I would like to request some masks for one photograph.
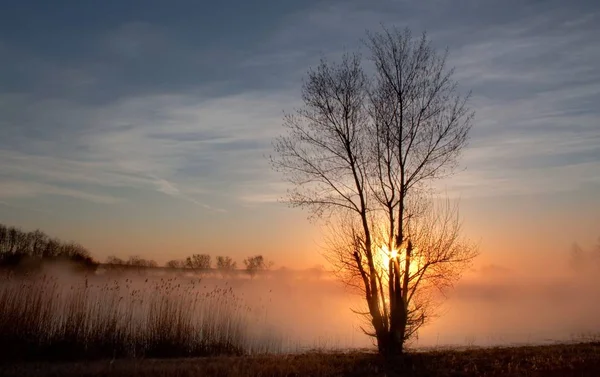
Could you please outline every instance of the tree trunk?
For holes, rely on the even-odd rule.
[[[399,355],[403,353],[404,338],[404,334],[405,330],[404,321],[400,320],[401,321],[394,321],[394,326],[390,328],[386,341],[387,347],[387,356],[393,357]]]
[[[377,339],[378,353],[381,355],[386,356],[390,356],[393,354],[392,353],[390,349],[390,338],[388,333],[386,332],[379,332],[381,333],[377,333]]]

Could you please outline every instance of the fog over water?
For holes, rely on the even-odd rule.
[[[209,298],[192,307],[195,315],[206,315],[214,305],[213,300],[234,300],[235,314],[248,317],[246,324],[256,344],[268,339],[270,350],[276,352],[299,352],[311,349],[333,349],[374,348],[372,339],[362,333],[360,327],[366,324],[364,319],[354,313],[350,309],[364,310],[363,297],[345,287],[328,272],[300,272],[283,269],[250,279],[243,271],[233,277],[223,277],[216,275],[198,275],[159,269],[151,269],[146,271],[108,272],[100,270],[85,282],[89,302],[105,301],[111,288],[120,286],[118,295],[123,296],[124,302],[118,301],[125,311],[132,307],[137,311],[145,310],[143,305],[125,303],[134,291],[140,301],[164,291],[176,300],[191,301],[199,294]],[[600,334],[600,282],[597,268],[577,273],[565,267],[565,275],[547,278],[522,275],[498,266],[491,265],[474,270],[457,284],[437,311],[438,316],[422,329],[410,344],[411,348],[482,346],[546,343],[560,341],[572,341]],[[59,269],[49,269],[47,273],[57,278],[58,284],[68,291],[71,285],[82,287],[83,279]],[[212,306],[202,309],[202,302]],[[165,284],[170,288],[155,288]],[[218,299],[225,291],[231,292]],[[209,292],[218,292],[214,297]]]
[[[600,285],[595,272],[580,274],[567,271],[563,277],[546,278],[524,277],[489,265],[477,273],[460,281],[437,310],[438,316],[420,331],[418,338],[411,343],[411,347],[462,346],[487,346],[526,343],[534,344],[561,341],[570,341],[600,333]],[[208,288],[227,285],[258,313],[264,326],[282,337],[284,349],[292,351],[314,348],[338,349],[373,347],[372,339],[362,333],[359,327],[366,324],[364,320],[349,309],[364,309],[362,297],[346,288],[327,272],[318,276],[300,273],[277,272],[268,277],[222,279],[208,276],[203,280]]]
[[[438,316],[421,330],[418,338],[411,343],[412,347],[508,345],[526,343],[536,344],[560,341],[572,341],[600,334],[600,281],[596,270],[576,273],[566,268],[564,275],[549,278],[521,275],[496,266],[487,266],[461,280],[454,289],[448,292],[447,298],[437,310]],[[359,348],[372,346],[372,340],[363,334],[359,327],[366,323],[349,309],[364,309],[362,297],[349,291],[333,278],[326,275],[319,278],[294,278],[279,274],[270,278],[238,281],[236,288],[257,303],[264,304],[266,322],[277,327],[290,346],[334,348]]]

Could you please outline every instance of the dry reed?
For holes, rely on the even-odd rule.
[[[277,337],[261,328],[260,317],[229,288],[217,287],[208,290],[197,277],[109,277],[91,276],[66,278],[52,275],[35,275],[24,278],[8,274],[0,277],[0,360],[72,360],[106,358],[175,357],[205,356],[219,354],[235,355],[277,352],[282,343]]]

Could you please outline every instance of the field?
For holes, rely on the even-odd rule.
[[[495,348],[478,348],[469,343],[462,350],[437,348],[426,351],[414,349],[402,359],[386,362],[370,350],[335,351],[349,348],[340,345],[319,343],[312,346],[288,341],[272,324],[278,318],[287,318],[286,327],[295,327],[298,333],[311,333],[325,337],[335,320],[323,321],[324,313],[330,313],[333,307],[323,307],[324,303],[332,304],[335,293],[324,291],[328,286],[321,280],[286,280],[282,278],[232,279],[182,274],[150,275],[143,273],[85,275],[55,270],[48,273],[25,276],[8,273],[0,277],[0,375],[15,376],[316,376],[600,376],[600,343],[598,337],[580,338],[581,343]],[[293,303],[293,287],[303,287],[299,302]],[[301,321],[310,316],[307,306],[313,309],[312,315],[323,323]],[[323,302],[313,293],[318,291],[328,299]]]
[[[29,376],[34,377],[69,376],[158,376],[170,377],[205,376],[233,377],[238,376],[420,376],[442,377],[477,376],[554,376],[559,377],[582,376],[600,376],[600,343],[580,343],[582,344],[481,349],[458,351],[435,351],[416,353],[407,356],[402,360],[386,363],[375,354],[364,352],[342,353],[309,353],[294,355],[224,356],[180,359],[100,360],[88,362],[54,363],[21,363],[1,365],[0,376]]]

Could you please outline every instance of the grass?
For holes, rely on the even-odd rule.
[[[259,316],[229,289],[222,288],[206,289],[198,278],[151,278],[140,276],[134,279],[121,277],[114,278],[93,276],[63,278],[56,276],[40,275],[24,278],[8,274],[0,278],[0,361],[13,360],[33,361],[40,360],[86,360],[107,358],[174,357],[190,357],[220,354],[237,355],[278,351],[278,339],[270,334],[258,331]]]
[[[415,353],[391,362],[386,362],[374,353],[310,353],[295,355],[221,356],[199,358],[177,359],[111,360],[69,363],[14,363],[0,369],[1,376],[29,376],[33,377],[68,376],[152,376],[177,377],[198,376],[239,377],[252,376],[378,376],[453,377],[486,376],[490,377],[533,376],[567,377],[576,376],[600,376],[600,343],[582,343],[580,344],[505,348],[475,349],[463,351],[435,351]]]
[[[109,275],[105,276],[64,274],[21,276],[7,274],[0,276],[0,376],[224,376],[415,376],[419,377],[498,376],[600,376],[600,343],[597,337],[579,337],[580,343],[504,348],[475,348],[414,352],[392,361],[383,360],[377,354],[366,352],[309,352],[291,355],[283,354],[283,339],[266,330],[264,310],[255,311],[222,282],[213,288],[207,287],[207,282],[194,276]]]

